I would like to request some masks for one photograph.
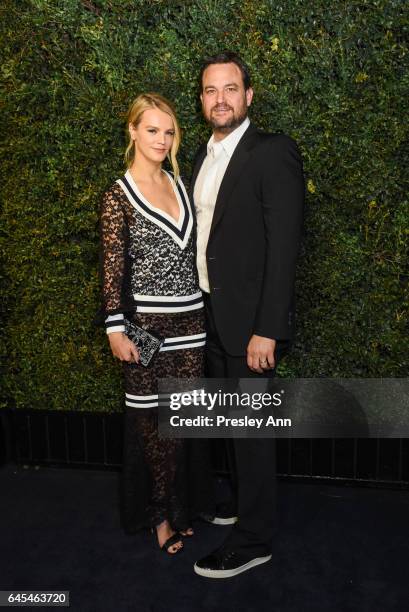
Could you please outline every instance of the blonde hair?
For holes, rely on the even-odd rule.
[[[175,111],[171,103],[165,98],[159,94],[155,93],[142,93],[132,103],[129,109],[127,117],[127,130],[130,123],[136,128],[140,122],[143,114],[147,110],[156,108],[166,113],[172,118],[174,126],[174,138],[168,157],[173,171],[175,183],[180,175],[177,159],[177,152],[180,144],[181,136],[180,128],[177,120]],[[134,159],[135,153],[135,145],[128,132],[129,141],[124,155],[126,164],[129,169]]]

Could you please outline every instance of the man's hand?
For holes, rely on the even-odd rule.
[[[133,362],[139,363],[139,353],[134,343],[122,332],[113,332],[108,335],[110,345],[113,355],[122,361]]]
[[[276,345],[276,340],[270,338],[254,335],[251,338],[247,347],[247,366],[253,371],[261,374],[264,370],[273,369],[275,365],[274,353]]]

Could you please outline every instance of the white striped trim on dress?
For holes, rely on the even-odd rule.
[[[170,401],[171,395],[175,394],[165,393],[154,395],[136,395],[125,393],[125,404],[130,407],[137,408],[153,408],[161,406],[168,407],[170,406]],[[185,390],[178,394],[176,394],[180,396],[182,393],[184,396],[188,394],[193,396],[193,391]],[[203,388],[195,389],[195,393],[199,393]]]
[[[116,181],[121,187],[128,199],[135,209],[139,211],[144,217],[154,223],[172,237],[182,250],[184,250],[189,240],[193,226],[193,216],[190,203],[185,188],[179,179],[175,190],[173,179],[165,172],[172,184],[179,206],[179,220],[177,221],[159,208],[154,206],[143,196],[128,170],[123,178]]]
[[[136,395],[125,393],[125,404],[128,406],[138,408],[151,408],[158,407],[159,403],[159,398],[158,394],[154,395]]]
[[[200,333],[187,336],[174,337],[165,339],[160,351],[166,351],[179,350],[185,348],[191,348],[204,346],[206,342],[206,333]]]
[[[180,296],[158,296],[138,294],[133,295],[134,299],[137,303],[137,312],[156,313],[161,313],[184,312],[199,309],[204,307],[202,292],[198,290],[198,292],[190,295]]]
[[[107,334],[115,332],[125,332],[124,318],[124,314],[117,314],[115,315],[110,315],[105,319],[106,331]]]
[[[206,341],[206,332],[198,334],[194,334],[187,336],[183,336],[167,338],[165,339],[160,351],[167,351],[178,350],[186,348],[191,348],[204,346]],[[137,395],[125,393],[125,405],[134,408],[152,408],[159,407],[159,405],[168,405],[168,395],[161,395],[161,402],[158,394],[144,395]]]

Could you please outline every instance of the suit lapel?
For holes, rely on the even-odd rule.
[[[251,123],[248,128],[237,145],[227,167],[219,189],[210,231],[210,238],[215,228],[220,221],[225,211],[229,198],[231,192],[243,171],[245,165],[249,157],[249,150],[253,134],[258,131]]]
[[[229,196],[234,186],[241,174],[249,156],[249,152],[253,140],[252,136],[257,133],[257,128],[250,124],[237,146],[228,165],[219,189],[214,212],[209,238],[222,217],[228,202]],[[207,153],[207,144],[203,144],[197,154],[190,184],[189,195],[190,200],[193,204],[195,210],[194,199],[194,188],[200,170]]]

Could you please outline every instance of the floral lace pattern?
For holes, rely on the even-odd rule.
[[[190,312],[160,313],[137,312],[133,294],[170,296],[189,295],[199,291],[195,261],[193,231],[183,249],[155,222],[141,214],[130,202],[120,184],[116,183],[104,195],[101,210],[102,278],[103,284],[103,316],[126,312],[127,318],[142,327],[156,331],[163,338],[182,337],[204,333],[204,316],[202,308]],[[159,439],[157,428],[157,408],[126,408],[124,424],[124,445],[121,504],[123,524],[127,532],[132,533],[144,525],[156,525],[167,519],[176,528],[182,529],[188,527],[193,509],[208,503],[212,496],[205,486],[198,489],[197,482],[211,482],[210,462],[205,458],[206,450],[199,452],[191,443],[181,439]],[[158,353],[149,367],[123,362],[125,393],[140,397],[158,394],[158,378],[190,378],[203,376],[203,345]],[[198,502],[198,496],[204,493],[203,502]]]

